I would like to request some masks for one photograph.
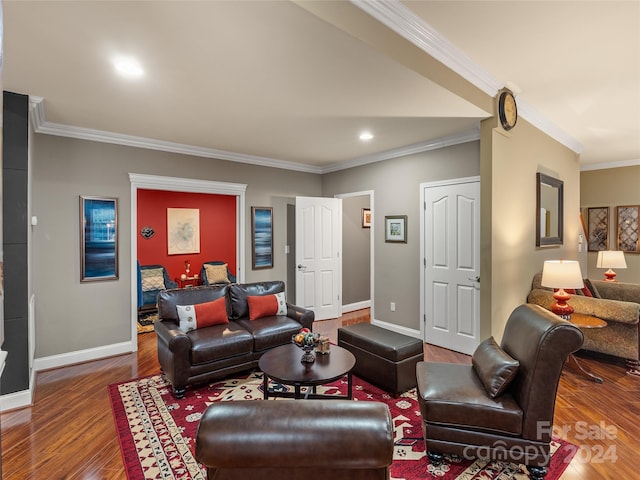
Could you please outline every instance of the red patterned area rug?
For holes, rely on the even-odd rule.
[[[173,399],[170,387],[160,374],[109,386],[112,407],[127,475],[130,480],[155,479],[206,479],[206,474],[194,457],[194,439],[201,415],[208,405],[220,401],[237,401],[262,398],[262,372],[254,372],[248,375],[232,378],[195,389],[189,389],[182,400]],[[396,399],[379,389],[354,376],[353,381],[353,395],[355,401],[381,401],[389,406],[394,424],[395,445],[391,479],[415,480],[429,478],[468,480],[523,480],[529,478],[525,466],[503,462],[472,461],[452,456],[447,457],[447,462],[439,467],[429,465],[422,436],[420,415],[415,388]],[[577,450],[575,445],[559,440],[552,442],[552,460],[545,480],[557,480]],[[339,381],[324,387],[318,387],[319,393],[346,393],[346,381]],[[279,385],[275,387],[287,390],[287,386]]]

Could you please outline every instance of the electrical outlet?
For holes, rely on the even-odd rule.
[[[390,305],[390,311],[395,312],[396,310],[396,304],[395,302],[391,302]]]

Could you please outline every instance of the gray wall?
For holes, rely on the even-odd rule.
[[[480,160],[479,141],[463,144],[322,175],[322,191],[324,196],[332,196],[337,194],[369,190],[374,190],[373,221],[376,226],[373,231],[375,236],[374,243],[375,260],[374,269],[374,311],[375,319],[418,330],[420,326],[420,300],[419,217],[421,213],[419,183],[480,175]],[[407,239],[407,244],[385,243],[383,226],[385,215],[407,215]],[[396,312],[390,312],[390,302],[396,302]]]
[[[370,208],[370,195],[343,198],[343,249],[342,302],[343,306],[359,302],[371,300],[370,290],[371,262],[370,234],[371,228],[362,228],[361,216],[363,208]]]
[[[385,215],[408,214],[408,244],[385,244],[382,229],[375,230],[376,318],[410,328],[419,329],[419,218],[419,183],[477,175],[479,171],[478,141],[470,143],[324,175],[317,175],[291,171],[45,135],[35,133],[33,140],[33,213],[40,221],[33,231],[33,290],[36,297],[36,358],[40,358],[113,344],[131,340],[131,313],[130,188],[128,173],[137,173],[238,183],[246,183],[246,233],[250,237],[250,206],[274,206],[274,269],[254,271],[250,269],[250,240],[246,239],[246,262],[245,282],[287,278],[287,259],[283,249],[287,239],[287,210],[297,196],[333,196],[340,193],[375,190],[375,222],[382,226]],[[81,194],[119,197],[119,281],[79,283],[79,198]],[[363,273],[354,288],[368,288],[369,278]],[[391,300],[397,303],[397,311],[391,314],[388,307]],[[361,293],[353,293],[354,299],[344,298],[345,305],[359,297]]]
[[[246,260],[245,281],[257,281],[273,279],[286,279],[286,260],[284,250],[287,226],[287,203],[293,203],[296,195],[321,196],[321,179],[318,175],[169,153],[39,134],[35,134],[33,140],[33,214],[38,216],[39,223],[33,232],[33,289],[36,297],[36,358],[77,351],[131,340],[131,313],[130,185],[128,173],[148,174],[248,184],[246,195],[246,233],[250,237],[250,206],[274,206],[274,269],[251,271],[250,239],[246,239]],[[119,279],[114,281],[79,283],[79,198],[80,194],[119,197]]]

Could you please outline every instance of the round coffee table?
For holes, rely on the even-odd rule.
[[[304,351],[292,344],[277,347],[263,354],[259,360],[259,367],[263,373],[264,400],[270,397],[281,397],[299,399],[352,399],[352,376],[351,371],[356,361],[354,355],[346,349],[332,345],[329,353],[324,354],[316,353],[316,360],[312,363],[302,363],[301,358]],[[331,383],[346,375],[348,382],[347,395],[333,395],[317,394],[316,386]],[[287,392],[277,391],[269,387],[269,379],[294,387],[294,392]],[[307,387],[303,394],[301,387]]]

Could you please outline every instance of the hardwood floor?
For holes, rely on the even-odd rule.
[[[159,372],[154,332],[139,335],[139,352],[37,373],[34,406],[4,413],[0,417],[2,436],[2,479],[93,479],[126,479],[107,392],[109,384]],[[610,364],[593,358],[580,357],[581,364],[605,380],[601,386],[568,369],[563,372],[556,404],[555,432],[581,448],[563,476],[562,480],[640,479],[636,459],[640,450],[640,377],[627,375],[623,366]],[[313,330],[328,335],[335,343],[337,326],[368,320],[368,310],[347,314],[339,319],[317,322]],[[470,357],[433,346],[426,345],[424,358],[431,361],[461,362],[470,363]]]

